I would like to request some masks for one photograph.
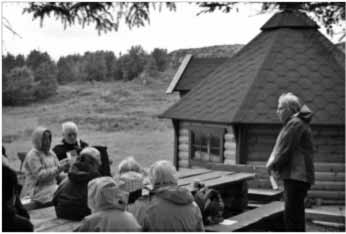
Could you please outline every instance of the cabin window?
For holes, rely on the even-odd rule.
[[[202,128],[195,128],[191,129],[191,156],[192,160],[200,161],[205,162],[214,162],[223,163],[223,143],[224,129],[212,128],[200,127]]]

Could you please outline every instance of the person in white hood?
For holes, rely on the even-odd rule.
[[[84,218],[80,226],[74,231],[83,232],[136,232],[141,231],[141,227],[136,220],[133,215],[125,210],[127,205],[128,193],[120,189],[121,184],[110,177],[100,177],[90,181],[88,184],[88,205],[92,213],[92,214]]]
[[[59,161],[55,154],[51,150],[52,134],[50,130],[44,127],[39,127],[34,130],[32,137],[33,148],[26,155],[23,165],[25,176],[25,182],[21,194],[21,198],[26,198],[31,199],[34,207],[38,207],[52,201],[53,195],[57,188],[57,179],[60,173],[69,168],[69,160],[65,160]]]

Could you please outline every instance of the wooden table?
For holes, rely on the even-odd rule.
[[[219,188],[227,191],[228,189],[234,195],[233,186],[236,190],[240,185],[241,189],[248,179],[254,178],[255,174],[253,173],[238,173],[230,171],[216,171],[200,168],[195,169],[182,169],[178,171],[178,176],[179,178],[178,185],[187,188],[192,192],[196,191],[192,184],[197,180],[203,183],[207,186],[218,189]],[[34,224],[35,231],[40,232],[70,232],[74,230],[79,224],[79,222],[56,218],[54,207],[53,206],[35,210],[29,211],[32,223]],[[225,202],[225,197],[223,197],[226,206],[227,200]],[[228,194],[226,192],[227,198],[229,198]],[[242,194],[244,191],[241,191]]]

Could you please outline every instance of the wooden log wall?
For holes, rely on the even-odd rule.
[[[237,163],[236,154],[236,142],[234,132],[232,127],[228,127],[224,137],[224,164],[228,165],[232,165]]]
[[[329,200],[334,200],[338,202],[345,202],[345,143],[344,126],[340,127],[324,126],[313,126],[312,128],[315,147],[314,159],[315,171],[315,184],[309,192],[309,197],[315,199]],[[280,130],[280,126],[249,126],[248,131],[248,147],[247,164],[254,165],[265,165],[268,158],[275,143],[276,138]],[[270,184],[267,175],[260,175],[259,177],[249,183],[249,186],[255,188],[270,188]]]
[[[181,128],[179,131],[178,144],[178,164],[179,168],[188,168],[190,165],[190,153],[191,149],[190,138],[190,132],[189,130],[185,128]]]

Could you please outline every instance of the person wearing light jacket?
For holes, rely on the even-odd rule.
[[[128,193],[120,189],[121,184],[110,177],[100,177],[92,180],[88,183],[88,205],[91,210],[92,214],[86,217],[82,220],[81,225],[74,231],[81,232],[137,232],[141,231],[141,227],[131,213],[130,213],[125,210],[127,205]]]
[[[21,192],[21,198],[30,198],[35,207],[48,203],[52,201],[53,195],[57,188],[57,179],[61,172],[69,168],[69,163],[68,159],[59,162],[55,154],[50,150],[52,138],[51,131],[44,127],[39,127],[34,130],[32,137],[33,148],[28,152],[23,163],[24,172],[25,174],[25,180],[23,188]]]
[[[174,232],[176,231],[180,232],[187,231],[193,232],[204,231],[204,227],[201,212],[189,190],[177,186],[178,184],[177,173],[171,162],[167,161],[158,161],[152,165],[149,172],[149,176],[153,187],[147,207],[141,207],[146,210],[142,214],[144,215],[143,220],[143,230],[151,232],[166,231]]]
[[[300,101],[297,96],[291,93],[285,93],[279,97],[277,110],[278,116],[283,126],[278,136],[272,152],[267,164],[268,172],[276,174],[283,180],[284,184],[285,212],[284,212],[286,231],[305,231],[305,211],[304,202],[307,192],[314,183],[313,146],[312,132],[309,124],[312,117],[312,113],[306,105],[301,105]]]

